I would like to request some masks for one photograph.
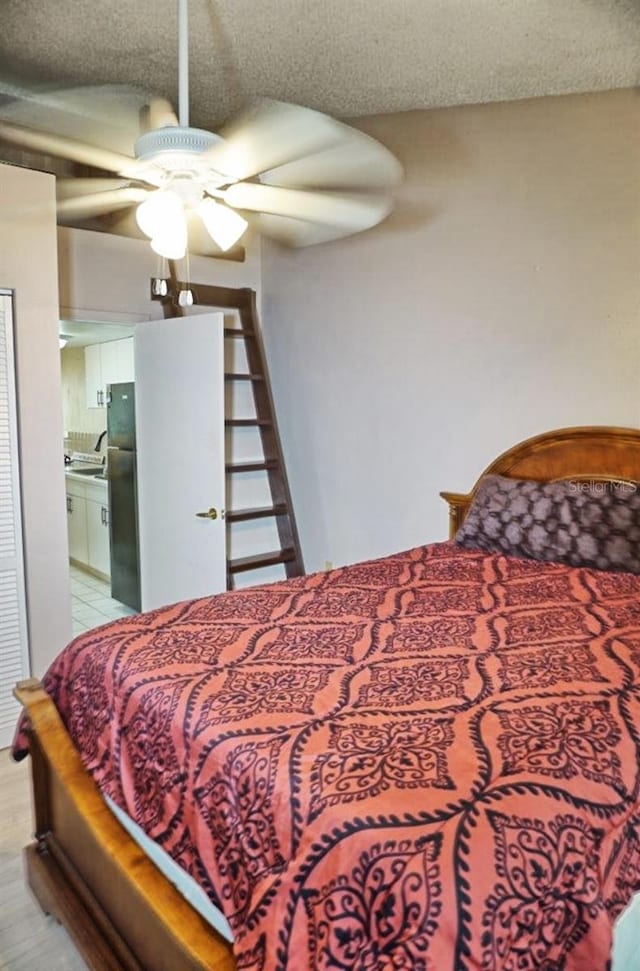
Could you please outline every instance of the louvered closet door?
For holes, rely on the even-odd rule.
[[[20,709],[12,696],[12,690],[18,680],[28,675],[28,654],[23,561],[17,435],[17,420],[13,342],[12,298],[10,291],[0,290],[0,748],[8,746],[11,741]]]

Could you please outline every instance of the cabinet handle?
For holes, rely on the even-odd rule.
[[[108,524],[108,511],[106,507],[102,506],[101,509],[101,521],[103,525],[107,526]]]
[[[67,500],[67,512],[71,514],[73,513],[72,497],[68,495]]]

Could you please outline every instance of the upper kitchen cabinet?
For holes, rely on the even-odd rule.
[[[85,359],[85,368],[86,400],[87,408],[103,407],[105,402],[100,400],[103,393],[102,377],[101,352],[102,344],[88,345],[84,349]]]
[[[128,339],[123,339],[112,342],[115,349],[115,371],[117,375],[117,379],[108,383],[131,382],[135,381],[134,360],[134,341],[132,337]]]
[[[134,360],[133,337],[85,346],[85,365],[86,403],[88,408],[102,408],[107,406],[107,388],[109,384],[134,381]]]

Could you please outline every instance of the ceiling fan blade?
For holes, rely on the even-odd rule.
[[[343,136],[341,124],[328,116],[316,111],[296,105],[273,101],[259,103],[242,114],[219,132],[223,141],[212,148],[203,156],[213,169],[232,180],[242,180],[327,147],[340,141]]]
[[[179,125],[179,121],[171,104],[167,99],[157,97],[152,99],[144,108],[142,114],[142,126],[143,130],[148,131],[166,127],[174,127]]]
[[[342,124],[343,137],[340,142],[323,150],[277,167],[261,174],[260,179],[262,183],[286,187],[338,189],[389,189],[399,185],[403,177],[402,166],[393,154],[379,142],[364,133]]]
[[[128,187],[127,180],[112,178],[57,178],[56,183],[56,194],[58,202],[69,199],[92,194],[122,189]]]
[[[123,174],[134,170],[137,163],[134,158],[92,145],[8,123],[0,120],[0,140],[6,140],[37,152],[61,157],[98,168]]]
[[[145,189],[137,188],[122,188],[83,195],[73,198],[67,198],[59,202],[57,208],[58,218],[63,221],[88,218],[110,212],[114,210],[124,208],[144,200],[148,194]]]
[[[129,153],[140,132],[140,113],[153,99],[149,92],[123,85],[103,85],[55,89],[50,86],[29,86],[0,78],[0,119],[36,130],[82,141],[117,152]]]
[[[289,217],[261,213],[250,216],[250,223],[253,228],[263,235],[267,236],[286,246],[297,248],[334,240],[351,234],[352,230],[341,227],[323,225]]]
[[[253,183],[242,182],[230,186],[223,194],[224,200],[234,208],[256,211],[342,228],[355,232],[371,227],[381,221],[391,210],[393,201],[389,194],[354,194],[319,192],[284,188]]]

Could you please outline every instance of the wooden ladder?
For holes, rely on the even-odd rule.
[[[275,518],[279,542],[279,549],[250,556],[227,558],[227,589],[234,589],[236,576],[240,573],[283,564],[287,577],[304,575],[304,566],[278,430],[261,335],[258,323],[255,291],[249,288],[232,288],[192,283],[180,285],[170,260],[170,279],[166,281],[167,295],[158,296],[152,280],[152,293],[155,299],[162,300],[164,317],[184,316],[184,309],[177,300],[180,291],[189,287],[195,304],[222,310],[238,311],[240,326],[235,328],[224,327],[224,341],[243,341],[248,367],[246,372],[224,372],[225,383],[250,382],[255,408],[255,418],[238,418],[225,414],[225,428],[255,427],[259,432],[263,455],[259,460],[224,464],[227,477],[245,473],[265,471],[272,500],[268,506],[226,510],[226,522],[230,524],[267,518]]]

